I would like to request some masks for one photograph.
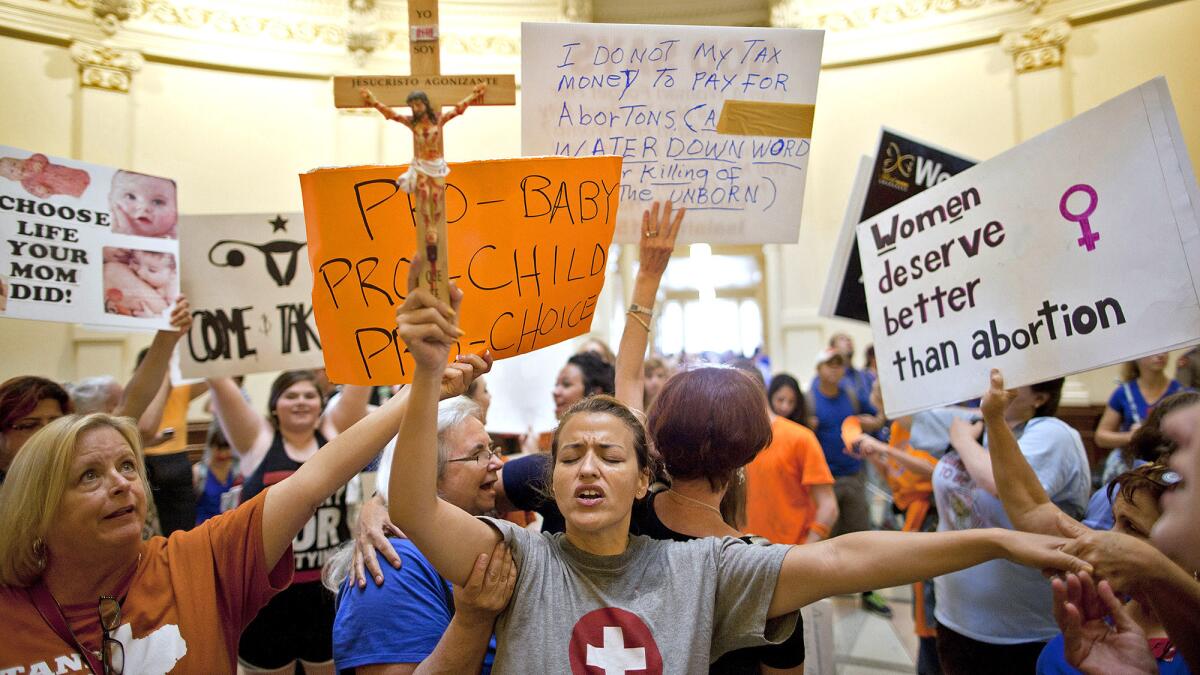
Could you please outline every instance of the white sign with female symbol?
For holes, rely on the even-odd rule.
[[[893,416],[973,398],[985,390],[989,368],[1001,368],[1012,387],[1034,383],[1200,342],[1200,265],[1190,266],[1188,260],[1200,260],[1200,194],[1165,80],[1158,77],[984,163],[967,170],[858,225],[857,234],[886,410]]]

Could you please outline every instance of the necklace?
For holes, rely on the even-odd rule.
[[[687,496],[672,489],[666,491],[674,496],[715,513],[719,516],[723,517],[719,508]]]

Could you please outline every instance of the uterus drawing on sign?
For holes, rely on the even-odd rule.
[[[308,242],[281,239],[260,243],[238,240],[226,239],[216,242],[210,249],[208,255],[209,263],[216,267],[242,267],[246,262],[246,256],[241,247],[253,249],[262,254],[267,273],[279,287],[287,287],[294,280],[298,267],[299,254]],[[287,220],[278,214],[274,220],[268,221],[274,227],[274,231],[285,230]],[[279,258],[285,261],[281,269]]]

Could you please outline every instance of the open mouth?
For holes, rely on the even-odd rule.
[[[575,498],[581,505],[590,507],[598,505],[604,500],[605,496],[604,490],[598,486],[580,486],[575,489],[574,494]]]
[[[134,513],[134,506],[129,506],[124,508],[117,510],[107,515],[104,519],[115,519],[123,517]]]
[[[480,490],[492,490],[497,480],[493,478],[484,482],[480,484]]]

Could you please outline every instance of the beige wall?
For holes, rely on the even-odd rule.
[[[822,72],[804,219],[797,245],[766,247],[769,343],[777,369],[793,371],[805,381],[812,371],[812,356],[834,330],[849,330],[861,348],[871,340],[866,326],[817,318],[816,311],[857,158],[872,149],[882,123],[984,160],[1032,134],[1161,73],[1167,76],[1193,159],[1200,148],[1200,88],[1194,64],[1200,62],[1195,26],[1200,26],[1200,0],[1179,2],[1138,4],[1150,8],[1088,21],[1072,27],[1062,68],[1017,76],[1010,57],[994,38],[934,53],[849,65],[842,61]],[[180,210],[186,214],[300,209],[297,173],[319,166],[399,161],[410,154],[410,137],[372,115],[339,113],[330,106],[326,73],[297,66],[300,75],[271,75],[247,70],[287,70],[287,60],[274,42],[263,46],[263,64],[246,60],[241,68],[217,68],[159,56],[164,44],[145,37],[147,57],[128,94],[83,89],[65,43],[72,37],[99,38],[95,30],[64,38],[61,31],[35,37],[5,25],[0,15],[0,52],[5,90],[12,92],[0,108],[0,143],[170,176],[178,180]],[[95,331],[64,325],[0,319],[0,378],[33,372],[65,381],[97,373],[127,373],[148,336]],[[515,107],[471,110],[470,121],[447,135],[447,153],[454,158],[473,159],[520,155],[519,112]],[[459,20],[514,36],[520,19],[554,20],[561,4],[553,0],[499,5],[497,18],[443,11],[443,25]],[[443,55],[445,72],[519,72],[519,54],[485,47]],[[1102,400],[1110,393],[1114,370],[1076,378],[1074,396]],[[371,72],[405,71],[402,53],[366,64]],[[327,72],[347,72],[356,68],[344,54],[328,59]],[[270,375],[250,378],[256,400],[262,400]],[[131,44],[144,37],[139,33],[118,36]],[[833,54],[837,36],[828,37],[826,56]]]
[[[1065,48],[1063,67],[1017,75],[1012,58],[996,41],[929,54],[858,65],[827,67],[821,74],[812,153],[800,239],[796,245],[768,247],[768,279],[775,284],[771,294],[772,353],[777,369],[811,376],[813,356],[833,332],[844,330],[855,336],[860,352],[871,339],[868,327],[852,322],[823,319],[816,314],[859,155],[872,152],[882,124],[984,161],[1022,140],[1156,76],[1166,75],[1194,165],[1200,158],[1200,81],[1195,64],[1200,62],[1200,43],[1194,31],[1200,24],[1200,0],[1168,4],[1073,26]],[[1074,402],[1107,400],[1118,372],[1113,367],[1070,378],[1068,393]]]

